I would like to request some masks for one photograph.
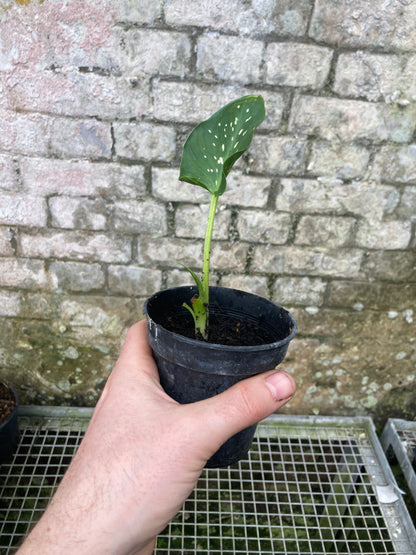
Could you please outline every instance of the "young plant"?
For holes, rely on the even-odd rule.
[[[209,306],[209,281],[211,241],[218,199],[226,189],[226,178],[237,159],[246,151],[250,144],[255,130],[265,118],[264,100],[261,96],[249,95],[240,98],[226,105],[214,114],[207,120],[199,124],[190,134],[184,146],[180,169],[179,180],[200,186],[208,190],[211,196],[210,205],[205,237],[203,260],[203,271],[200,279],[191,269],[185,267],[191,274],[198,288],[198,294],[191,299],[190,304],[184,303],[185,307],[191,312],[195,325],[195,337],[202,336],[203,340],[208,340]]]

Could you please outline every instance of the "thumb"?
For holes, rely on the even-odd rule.
[[[216,396],[197,403],[199,410],[203,412],[196,421],[204,423],[199,432],[199,437],[201,444],[205,444],[207,448],[214,451],[233,435],[265,418],[286,404],[295,395],[296,387],[294,380],[287,372],[273,370],[255,376],[239,382],[224,392]]]

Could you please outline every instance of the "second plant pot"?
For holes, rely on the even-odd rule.
[[[9,462],[17,446],[19,437],[18,424],[18,399],[15,390],[9,385],[2,381],[0,381],[0,464],[3,463]]]
[[[190,313],[182,305],[189,302],[193,295],[197,294],[196,287],[183,286],[160,291],[147,299],[144,306],[147,322],[147,335],[159,372],[161,384],[168,395],[182,404],[196,402],[220,393],[239,381],[264,371],[273,369],[284,360],[289,344],[297,332],[296,322],[287,310],[259,296],[233,289],[218,287],[210,287],[210,326],[221,327],[224,323],[241,331],[241,345],[232,345],[206,342],[192,338],[193,322]],[[251,426],[229,439],[207,463],[207,467],[223,467],[238,461],[247,454],[257,426]],[[252,335],[248,343],[244,336],[247,331]]]

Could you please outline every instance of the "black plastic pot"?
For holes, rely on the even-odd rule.
[[[210,287],[210,315],[221,314],[234,318],[256,322],[267,338],[267,343],[254,346],[228,346],[191,339],[167,329],[170,319],[176,314],[182,319],[192,319],[190,313],[182,306],[184,302],[188,303],[193,295],[197,293],[197,288],[187,286],[168,289],[157,293],[145,301],[144,310],[147,320],[147,335],[159,372],[162,387],[173,399],[183,404],[195,402],[215,395],[225,390],[237,382],[258,373],[275,368],[285,357],[289,343],[296,334],[297,328],[295,320],[284,308],[256,295],[232,289],[217,287]],[[238,461],[246,455],[250,447],[256,427],[251,426],[229,439],[207,463],[207,467],[223,467]]]
[[[0,464],[10,461],[11,458],[17,447],[19,435],[18,428],[18,418],[17,414],[18,410],[18,400],[16,391],[8,384],[0,382],[6,386],[14,396],[15,406],[14,410],[10,414],[5,421],[0,424]]]

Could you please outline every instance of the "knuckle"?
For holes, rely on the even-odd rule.
[[[250,388],[248,383],[242,381],[239,385],[239,409],[247,416],[252,420],[256,422],[262,419],[264,415],[264,407],[262,403],[253,395],[252,388]]]

